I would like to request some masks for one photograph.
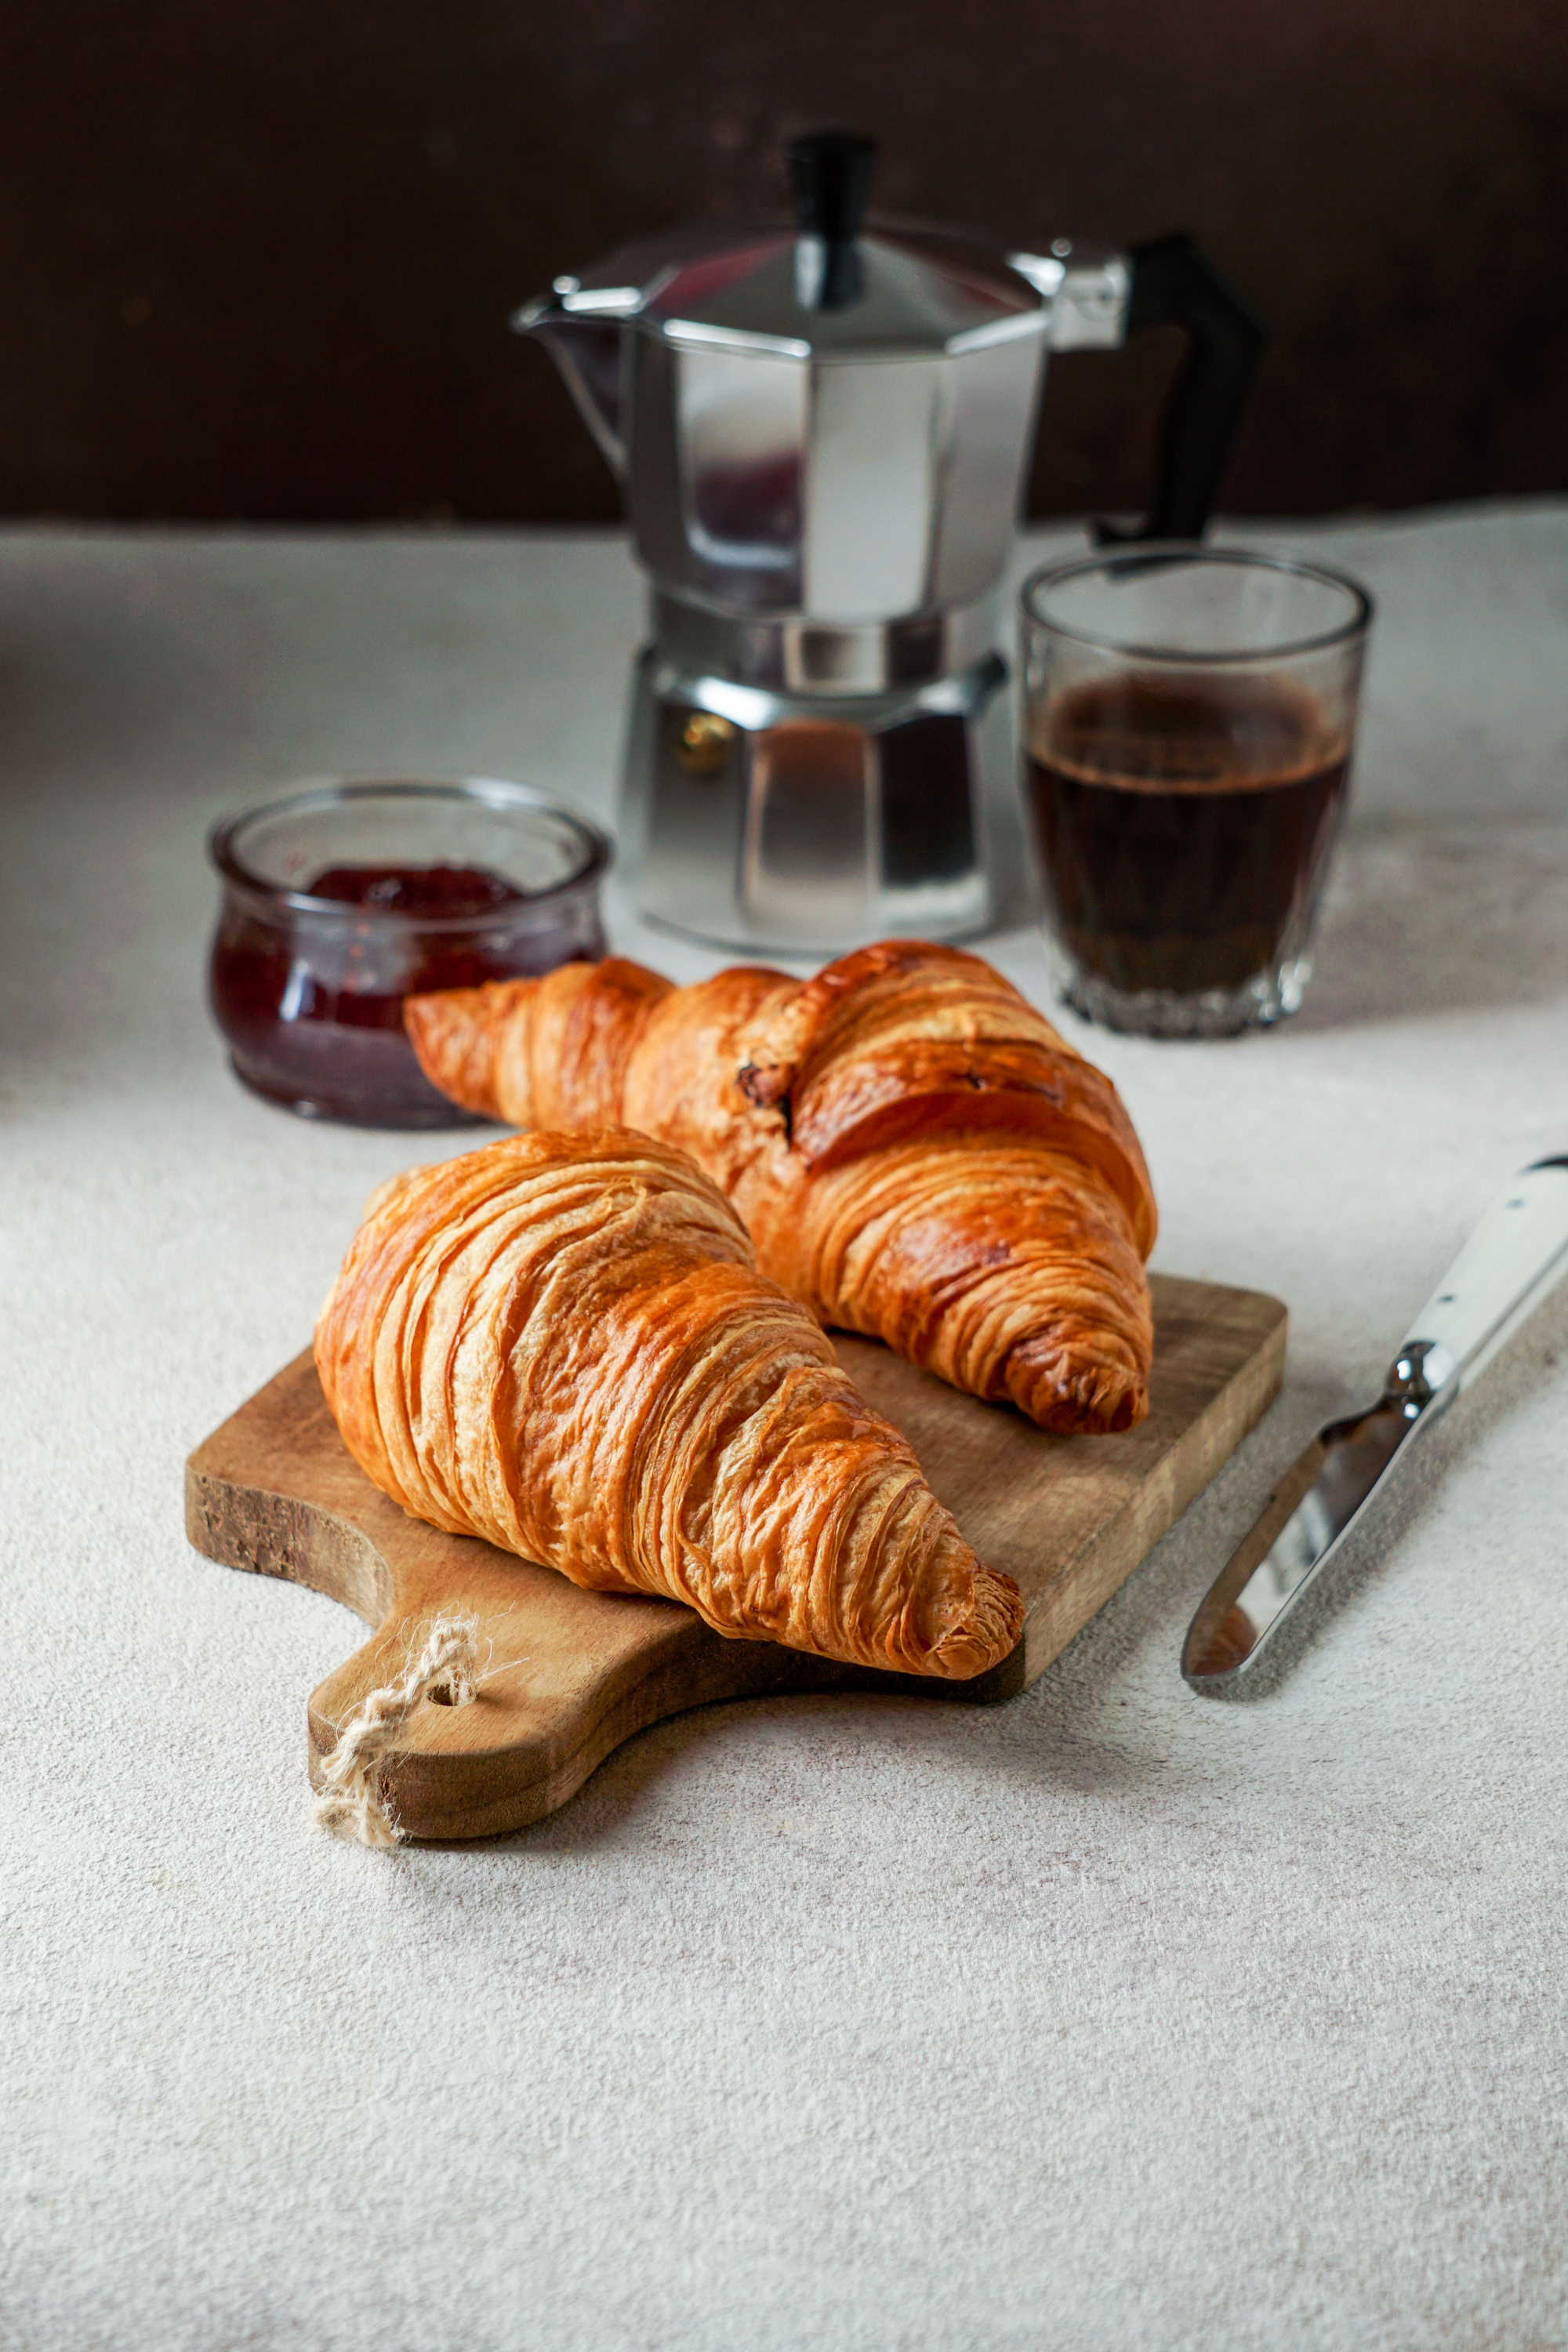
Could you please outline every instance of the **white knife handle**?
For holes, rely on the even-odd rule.
[[[1433,1386],[1468,1386],[1568,1270],[1568,1158],[1538,1162],[1514,1177],[1480,1220],[1433,1295],[1411,1326],[1400,1356],[1422,1340],[1447,1352],[1452,1369],[1427,1357],[1427,1373]]]

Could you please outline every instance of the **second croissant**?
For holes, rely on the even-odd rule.
[[[410,999],[405,1016],[422,1065],[435,1084],[465,1107],[531,1129],[620,1122],[683,1148],[729,1196],[750,1231],[760,1267],[829,1324],[878,1337],[917,1365],[984,1399],[1011,1402],[1043,1426],[1065,1433],[1121,1431],[1143,1417],[1152,1349],[1152,1304],[1142,1262],[1155,1236],[1155,1205],[1139,1142],[1115,1089],[990,965],[958,950],[894,940],[839,959],[805,984],[765,967],[740,967],[683,989],[626,960],[564,966],[544,977]]]

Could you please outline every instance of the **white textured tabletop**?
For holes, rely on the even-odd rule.
[[[1145,1566],[1029,1694],[989,1712],[899,1698],[787,1698],[692,1713],[631,1742],[547,1824],[482,1849],[373,1853],[329,1841],[307,1816],[304,1699],[362,1636],[329,1601],[210,1565],[182,1535],[185,1453],[300,1346],[368,1189],[399,1164],[453,1146],[298,1124],[232,1082],[203,1009],[207,822],[283,779],[323,772],[514,773],[606,813],[637,589],[616,540],[489,534],[0,533],[0,1243],[5,1313],[0,1515],[10,1685],[5,1706],[1,2340],[53,2350],[713,2347],[1541,2347],[1568,2344],[1568,1301],[1549,1306],[1447,1425],[1423,1489],[1331,1602],[1293,1673],[1253,1704],[1202,1703],[1181,1685],[1175,1654],[1198,1594],[1318,1420],[1373,1390],[1393,1342],[1482,1206],[1518,1165],[1568,1145],[1568,508],[1529,507],[1268,533],[1331,549],[1381,601],[1357,794],[1308,1010],[1280,1034],[1194,1046],[1089,1036],[1145,1139],[1163,1217],[1158,1265],[1279,1293],[1294,1318],[1282,1401]],[[712,960],[645,938],[612,905],[615,942],[691,977]],[[1020,930],[993,950],[1026,989],[1043,988],[1037,950]]]

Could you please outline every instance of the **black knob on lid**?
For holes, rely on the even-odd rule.
[[[800,136],[790,142],[787,152],[796,224],[802,234],[820,236],[830,247],[848,244],[858,236],[868,205],[876,152],[876,142],[868,137],[843,131],[823,131]]]

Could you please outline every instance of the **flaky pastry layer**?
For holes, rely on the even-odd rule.
[[[880,1668],[964,1679],[1005,1657],[1022,1633],[1022,1601],[1013,1580],[984,1568],[927,1486],[908,1441],[862,1402],[809,1309],[756,1270],[746,1230],[717,1188],[672,1147],[622,1129],[521,1135],[401,1178],[373,1199],[318,1323],[314,1348],[324,1391],[351,1454],[381,1489],[418,1517],[552,1567],[584,1588],[663,1594],[694,1608],[714,1630]]]
[[[688,1150],[741,1212],[763,1270],[829,1324],[877,1336],[920,1366],[983,1398],[1010,1401],[1044,1426],[1065,1433],[1119,1431],[1143,1417],[1152,1347],[1152,1307],[1142,1262],[1155,1237],[1155,1205],[1141,1149],[1114,1087],[990,965],[959,950],[895,940],[842,958],[804,984],[766,967],[739,967],[683,989],[624,959],[565,967],[543,978],[410,1000],[405,1016],[424,1069],[464,1106],[525,1129],[618,1119]]]

